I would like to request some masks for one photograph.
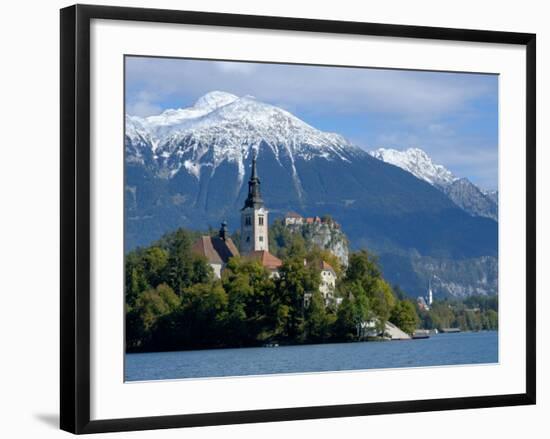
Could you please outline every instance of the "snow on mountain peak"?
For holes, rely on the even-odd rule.
[[[306,160],[316,157],[320,157],[330,160],[334,159],[349,160],[349,154],[358,153],[359,149],[337,134],[320,131],[283,109],[260,101],[252,96],[238,97],[229,93],[213,91],[199,98],[192,107],[164,111],[159,115],[142,118],[127,115],[126,120],[127,150],[129,154],[142,157],[146,155],[142,150],[148,144],[159,173],[168,177],[174,175],[182,168],[199,179],[202,166],[206,166],[214,172],[223,161],[237,163],[240,180],[245,176],[244,161],[253,149],[261,153],[261,148],[270,148],[277,161],[289,159],[293,168],[295,159],[299,157]]]
[[[240,98],[229,93],[218,91],[213,91],[202,96],[190,107],[175,109],[167,109],[158,115],[154,115],[143,118],[135,116],[127,116],[127,134],[131,136],[134,134],[133,129],[139,129],[148,131],[154,137],[159,139],[168,135],[184,127],[194,120],[196,120]],[[128,129],[128,123],[130,123],[130,129]]]
[[[399,167],[415,175],[416,177],[436,186],[442,187],[452,183],[459,179],[442,165],[435,164],[425,151],[419,148],[410,148],[400,151],[394,149],[380,148],[370,153],[372,156],[385,162]]]
[[[212,111],[218,108],[231,103],[238,99],[238,97],[230,93],[225,92],[221,91],[212,91],[200,97],[194,104],[194,108],[203,108]]]
[[[385,162],[399,167],[413,174],[418,178],[427,182],[442,191],[453,203],[471,215],[486,217],[498,221],[498,195],[493,196],[483,191],[466,178],[460,178],[454,175],[442,165],[435,164],[425,151],[418,148],[411,148],[401,151],[390,149],[381,148],[375,151],[369,152],[372,156]]]

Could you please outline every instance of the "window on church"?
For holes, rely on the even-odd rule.
[[[245,219],[245,224],[246,226],[250,226],[251,224],[251,218],[250,216],[246,216]]]
[[[260,242],[263,242],[263,236],[260,236],[259,239]]]
[[[258,219],[258,224],[261,226],[265,225],[264,224],[264,218],[263,216],[259,216]]]
[[[246,242],[250,242],[250,236],[247,236],[246,238]]]

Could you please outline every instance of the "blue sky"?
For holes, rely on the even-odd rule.
[[[400,149],[415,147],[423,148],[436,162],[444,165],[459,177],[466,177],[483,188],[496,189],[498,185],[498,75],[493,75],[356,68],[232,62],[157,58],[126,57],[126,110],[128,114],[142,116],[157,114],[169,108],[182,108],[190,106],[201,96],[212,90],[226,91],[240,96],[251,95],[262,101],[284,108],[318,129],[339,133],[367,151],[381,147]]]

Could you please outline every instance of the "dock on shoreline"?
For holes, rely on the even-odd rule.
[[[457,333],[461,332],[461,329],[459,328],[441,328],[440,332],[445,333]]]

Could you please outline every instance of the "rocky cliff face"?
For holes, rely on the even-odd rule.
[[[479,188],[466,179],[462,178],[455,181],[448,185],[443,187],[442,189],[449,197],[452,201],[464,210],[475,216],[481,216],[493,219],[498,222],[498,206],[494,199],[482,193]]]
[[[462,259],[435,258],[414,254],[403,255],[399,256],[395,254],[381,254],[380,259],[383,271],[392,274],[391,281],[397,284],[407,292],[413,292],[417,295],[426,293],[430,281],[435,298],[442,298],[451,296],[458,297],[466,297],[470,295],[492,295],[498,293],[498,259],[493,256],[486,256]]]
[[[326,223],[322,223],[286,225],[287,229],[293,233],[300,233],[307,242],[322,249],[328,250],[339,259],[340,263],[344,266],[348,266],[349,250],[349,244],[345,235],[335,223]]]
[[[425,181],[434,186],[439,187],[443,187],[459,179],[442,165],[434,163],[434,162],[423,149],[415,148],[410,148],[400,151],[394,149],[380,148],[370,153],[372,156],[387,163],[397,166],[411,173],[420,179]]]
[[[498,221],[498,191],[484,191],[465,178],[460,178],[454,175],[442,165],[437,164],[422,150],[418,148],[411,148],[401,151],[390,149],[381,148],[370,153],[373,157],[398,167],[407,171],[437,188],[447,195],[451,201],[470,215],[484,217]]]

